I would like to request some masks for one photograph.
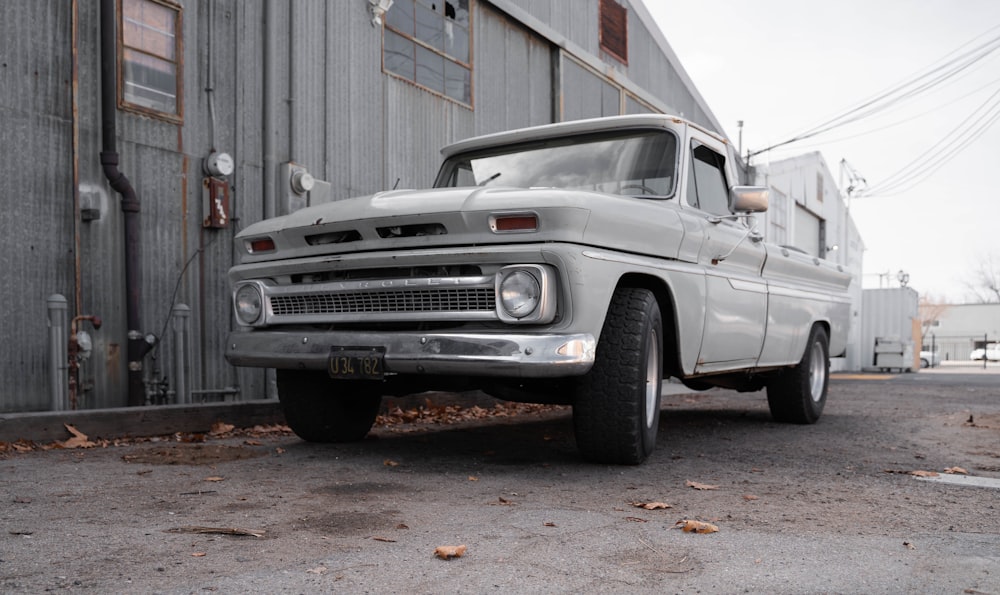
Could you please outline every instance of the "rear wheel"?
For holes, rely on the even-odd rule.
[[[640,464],[654,450],[659,423],[662,375],[662,322],[658,302],[650,290],[635,288],[620,288],[615,292],[598,344],[594,366],[588,373],[578,379],[573,400],[573,421],[578,448],[585,457],[596,462],[619,464]]]
[[[786,423],[809,424],[815,423],[821,416],[826,400],[829,377],[828,336],[823,326],[816,325],[811,329],[805,352],[799,364],[783,372],[767,384],[767,398],[772,417],[777,421]]]
[[[376,382],[343,380],[333,380],[324,372],[279,369],[276,374],[279,399],[288,425],[302,439],[312,442],[348,442],[362,440],[371,428],[378,413],[381,400],[381,384]]]

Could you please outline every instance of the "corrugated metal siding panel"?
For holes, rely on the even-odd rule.
[[[863,291],[862,304],[861,363],[862,367],[874,366],[874,346],[876,337],[894,337],[906,341],[911,338],[912,320],[918,317],[918,293],[910,288],[896,288],[892,289],[871,289]],[[915,345],[914,349],[919,351],[919,345]]]
[[[476,102],[475,134],[484,134],[552,122],[552,77],[551,70],[552,50],[547,42],[536,37],[517,23],[512,22],[485,3],[481,3],[476,13],[475,44],[477,55],[482,57],[474,66]]]
[[[0,119],[3,123],[5,151],[0,167],[5,192],[0,193],[4,215],[0,220],[0,233],[7,248],[0,257],[0,267],[8,281],[0,285],[0,299],[12,316],[7,317],[0,331],[0,411],[44,410],[49,408],[46,298],[53,293],[63,294],[69,302],[69,317],[73,317],[73,203],[71,169],[70,79],[71,68],[69,3],[56,0],[20,0],[5,2],[0,27],[0,78]]]
[[[554,30],[595,56],[599,55],[599,35],[598,28],[599,0],[510,0],[515,4],[548,25]]]
[[[381,61],[382,35],[381,30],[370,25],[370,16],[363,2],[346,7],[339,4],[327,14],[330,55],[326,60],[327,77],[325,106],[328,149],[325,167],[326,180],[330,182],[332,198],[339,199],[369,194],[392,186],[394,177],[390,180],[383,167],[386,119],[385,112],[385,95]]]

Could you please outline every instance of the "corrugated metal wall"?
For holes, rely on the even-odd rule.
[[[561,117],[560,101],[583,92],[571,83],[559,89],[566,51],[486,0],[472,1],[473,106],[460,105],[382,72],[382,30],[372,26],[368,2],[229,0],[176,0],[183,12],[183,123],[177,124],[119,109],[116,118],[121,171],[132,181],[141,203],[142,332],[161,336],[161,341],[146,362],[147,375],[171,389],[176,368],[182,364],[195,401],[238,391],[242,400],[266,395],[267,376],[260,370],[236,370],[224,362],[224,340],[232,325],[226,272],[233,262],[233,237],[241,227],[265,217],[265,184],[273,183],[276,212],[287,210],[287,181],[264,167],[267,140],[276,165],[293,160],[330,185],[333,199],[367,194],[394,186],[421,187],[433,182],[442,145],[477,134],[552,122]],[[0,329],[0,412],[49,409],[46,297],[57,292],[69,299],[70,313],[100,315],[105,325],[92,331],[94,354],[83,364],[80,408],[125,406],[127,376],[123,234],[120,197],[110,190],[101,169],[99,2],[79,2],[79,165],[81,205],[98,217],[80,223],[80,312],[75,310],[72,130],[72,0],[5,0],[0,29],[0,117],[6,150],[0,160],[0,177],[3,181],[0,265],[11,282],[0,285],[0,298],[12,314]],[[615,77],[631,76],[641,88],[663,94],[657,101],[684,109],[692,94],[675,82],[669,66],[634,15],[630,17],[630,66]],[[516,0],[516,4],[599,60],[596,0]],[[230,228],[205,230],[202,161],[213,149],[231,153],[237,166],[230,180]],[[176,302],[191,306],[188,362],[176,362],[169,315]],[[273,61],[272,80],[265,80],[265,60]],[[274,35],[271,55],[266,42],[269,30]],[[177,397],[150,397],[157,403]]]
[[[71,165],[71,56],[68,44],[54,44],[53,38],[70,39],[70,3],[65,1],[14,0],[5,2],[0,27],[0,126],[3,142],[0,175],[2,209],[0,228],[4,250],[0,251],[0,268],[5,276],[0,286],[0,301],[6,310],[0,333],[0,412],[48,407],[38,398],[47,388],[47,356],[46,297],[57,292],[68,298],[72,310],[74,265],[72,172]]]

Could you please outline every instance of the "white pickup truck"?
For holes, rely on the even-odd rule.
[[[659,422],[662,378],[676,377],[692,388],[724,387],[741,391],[766,390],[772,417],[781,422],[813,423],[820,417],[826,401],[830,355],[843,353],[848,321],[850,276],[838,266],[803,253],[764,242],[752,214],[767,209],[767,190],[738,185],[725,140],[677,116],[642,115],[569,122],[483,136],[448,146],[433,189],[398,190],[311,207],[249,226],[235,239],[242,261],[230,270],[235,316],[242,328],[230,334],[225,357],[234,365],[276,368],[278,393],[288,424],[302,439],[321,442],[359,440],[369,432],[383,395],[411,394],[427,390],[480,390],[507,400],[571,404],[577,447],[591,461],[638,465],[654,450]]]

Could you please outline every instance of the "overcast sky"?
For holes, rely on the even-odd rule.
[[[743,151],[768,147],[856,107],[903,82],[944,66],[948,61],[1000,37],[1000,0],[851,0],[829,1],[769,0],[705,2],[686,0],[643,0],[690,77],[734,143],[737,139],[737,120],[744,120]],[[1000,268],[1000,120],[983,129],[992,114],[1000,117],[1000,43],[993,42],[994,51],[941,84],[870,117],[820,136],[755,158],[757,164],[815,150],[821,151],[835,179],[840,180],[843,158],[874,187],[910,165],[916,166],[890,193],[851,200],[851,211],[867,249],[864,256],[864,287],[876,287],[887,282],[879,274],[907,271],[911,286],[921,293],[955,302],[974,301],[966,285],[974,281],[976,269],[992,255],[994,265]],[[954,132],[964,126],[968,133],[957,139]]]

